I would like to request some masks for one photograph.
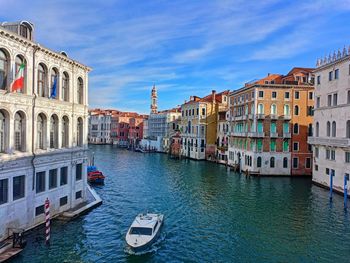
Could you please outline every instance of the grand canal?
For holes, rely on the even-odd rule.
[[[310,179],[272,178],[250,178],[230,172],[223,166],[211,163],[186,160],[175,161],[162,154],[145,154],[116,149],[111,146],[90,146],[91,150],[95,152],[95,163],[107,176],[105,185],[96,189],[104,201],[103,205],[76,220],[66,223],[55,221],[52,226],[52,245],[48,249],[44,244],[44,233],[41,228],[31,232],[27,235],[28,244],[25,250],[12,262],[331,262],[350,262],[350,223],[349,214],[343,211],[342,197],[335,196],[333,204],[328,203],[328,192],[312,185]],[[131,255],[126,253],[124,237],[130,224],[138,213],[149,210],[165,213],[165,222],[160,240],[149,253],[142,255]]]

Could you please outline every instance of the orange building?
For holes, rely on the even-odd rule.
[[[312,169],[312,153],[307,143],[307,138],[312,132],[312,127],[314,100],[313,96],[314,88],[314,77],[310,68],[293,68],[287,75],[271,74],[264,78],[247,83],[243,88],[230,92],[230,108],[229,113],[230,127],[228,163],[234,166],[239,165],[242,170],[248,171],[252,174],[269,175],[311,175]]]

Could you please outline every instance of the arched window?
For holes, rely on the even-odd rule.
[[[259,157],[257,157],[257,167],[260,168],[262,164],[262,159],[259,155]]]
[[[23,112],[18,112],[15,114],[14,123],[14,147],[16,151],[23,151],[27,150],[25,148],[25,116]]]
[[[313,129],[312,124],[309,124],[308,127],[308,136],[313,136]]]
[[[63,73],[62,82],[62,100],[67,101],[69,101],[69,76],[67,72],[65,72]]]
[[[327,137],[330,137],[331,131],[331,125],[329,121],[327,123],[327,128],[326,133],[327,131]]]
[[[0,152],[4,153],[6,151],[7,145],[7,139],[8,139],[6,135],[7,134],[6,129],[7,131],[8,116],[4,111],[0,110]]]
[[[272,157],[270,159],[270,168],[274,168],[275,166],[275,159],[276,158]]]
[[[285,157],[283,159],[283,168],[288,168],[288,159],[289,158]]]
[[[58,119],[57,115],[52,115],[50,119],[50,148],[58,148]]]
[[[84,87],[82,78],[79,77],[78,80],[78,102],[79,104],[83,104],[84,102]]]
[[[299,132],[299,126],[296,122],[293,127],[293,132],[294,134],[298,134]]]
[[[332,123],[332,137],[336,137],[336,123],[334,120]]]
[[[77,146],[83,146],[83,122],[82,118],[78,118],[77,125]]]
[[[57,69],[55,68],[54,67],[51,71],[50,84],[50,95],[49,93],[50,98],[57,99],[58,99],[59,83],[59,74]],[[53,90],[54,86],[56,80],[56,94],[53,93]]]
[[[284,114],[285,116],[289,116],[290,114],[290,109],[289,105],[285,104],[287,105],[284,105]]]
[[[277,108],[276,104],[272,104],[271,107],[271,114],[276,115],[277,115]]]
[[[62,122],[62,147],[69,147],[69,120],[67,116],[64,116]]]
[[[47,83],[47,72],[46,67],[44,64],[40,63],[38,67],[38,75],[37,86],[37,90],[38,96],[43,97],[45,97],[47,92],[46,93]]]
[[[299,115],[299,106],[297,105],[295,105],[294,110],[294,115]]]
[[[16,55],[15,64],[15,71],[16,75],[19,70],[22,64],[26,64],[26,62],[24,58],[22,56],[18,55],[17,57]],[[24,69],[24,75],[23,88],[21,89],[17,89],[16,93],[25,93],[26,87],[26,79],[27,71],[25,66]]]
[[[44,114],[40,113],[37,118],[37,149],[45,149],[46,147],[46,128],[47,124],[46,117]]]
[[[260,103],[259,105],[258,103],[258,114],[264,114],[264,105]]]
[[[314,136],[319,137],[319,124],[320,123],[316,122],[316,135]]]
[[[346,137],[349,138],[350,138],[350,120],[348,120],[346,124]]]
[[[1,89],[5,90],[7,87],[7,79],[9,70],[8,67],[9,63],[8,61],[8,57],[4,51],[0,49],[0,89]]]

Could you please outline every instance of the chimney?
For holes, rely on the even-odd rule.
[[[216,90],[212,90],[212,101],[215,102],[216,98]]]

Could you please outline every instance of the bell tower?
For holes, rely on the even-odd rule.
[[[157,107],[157,91],[155,86],[154,84],[151,92],[151,113],[155,114],[156,113],[158,112]]]

